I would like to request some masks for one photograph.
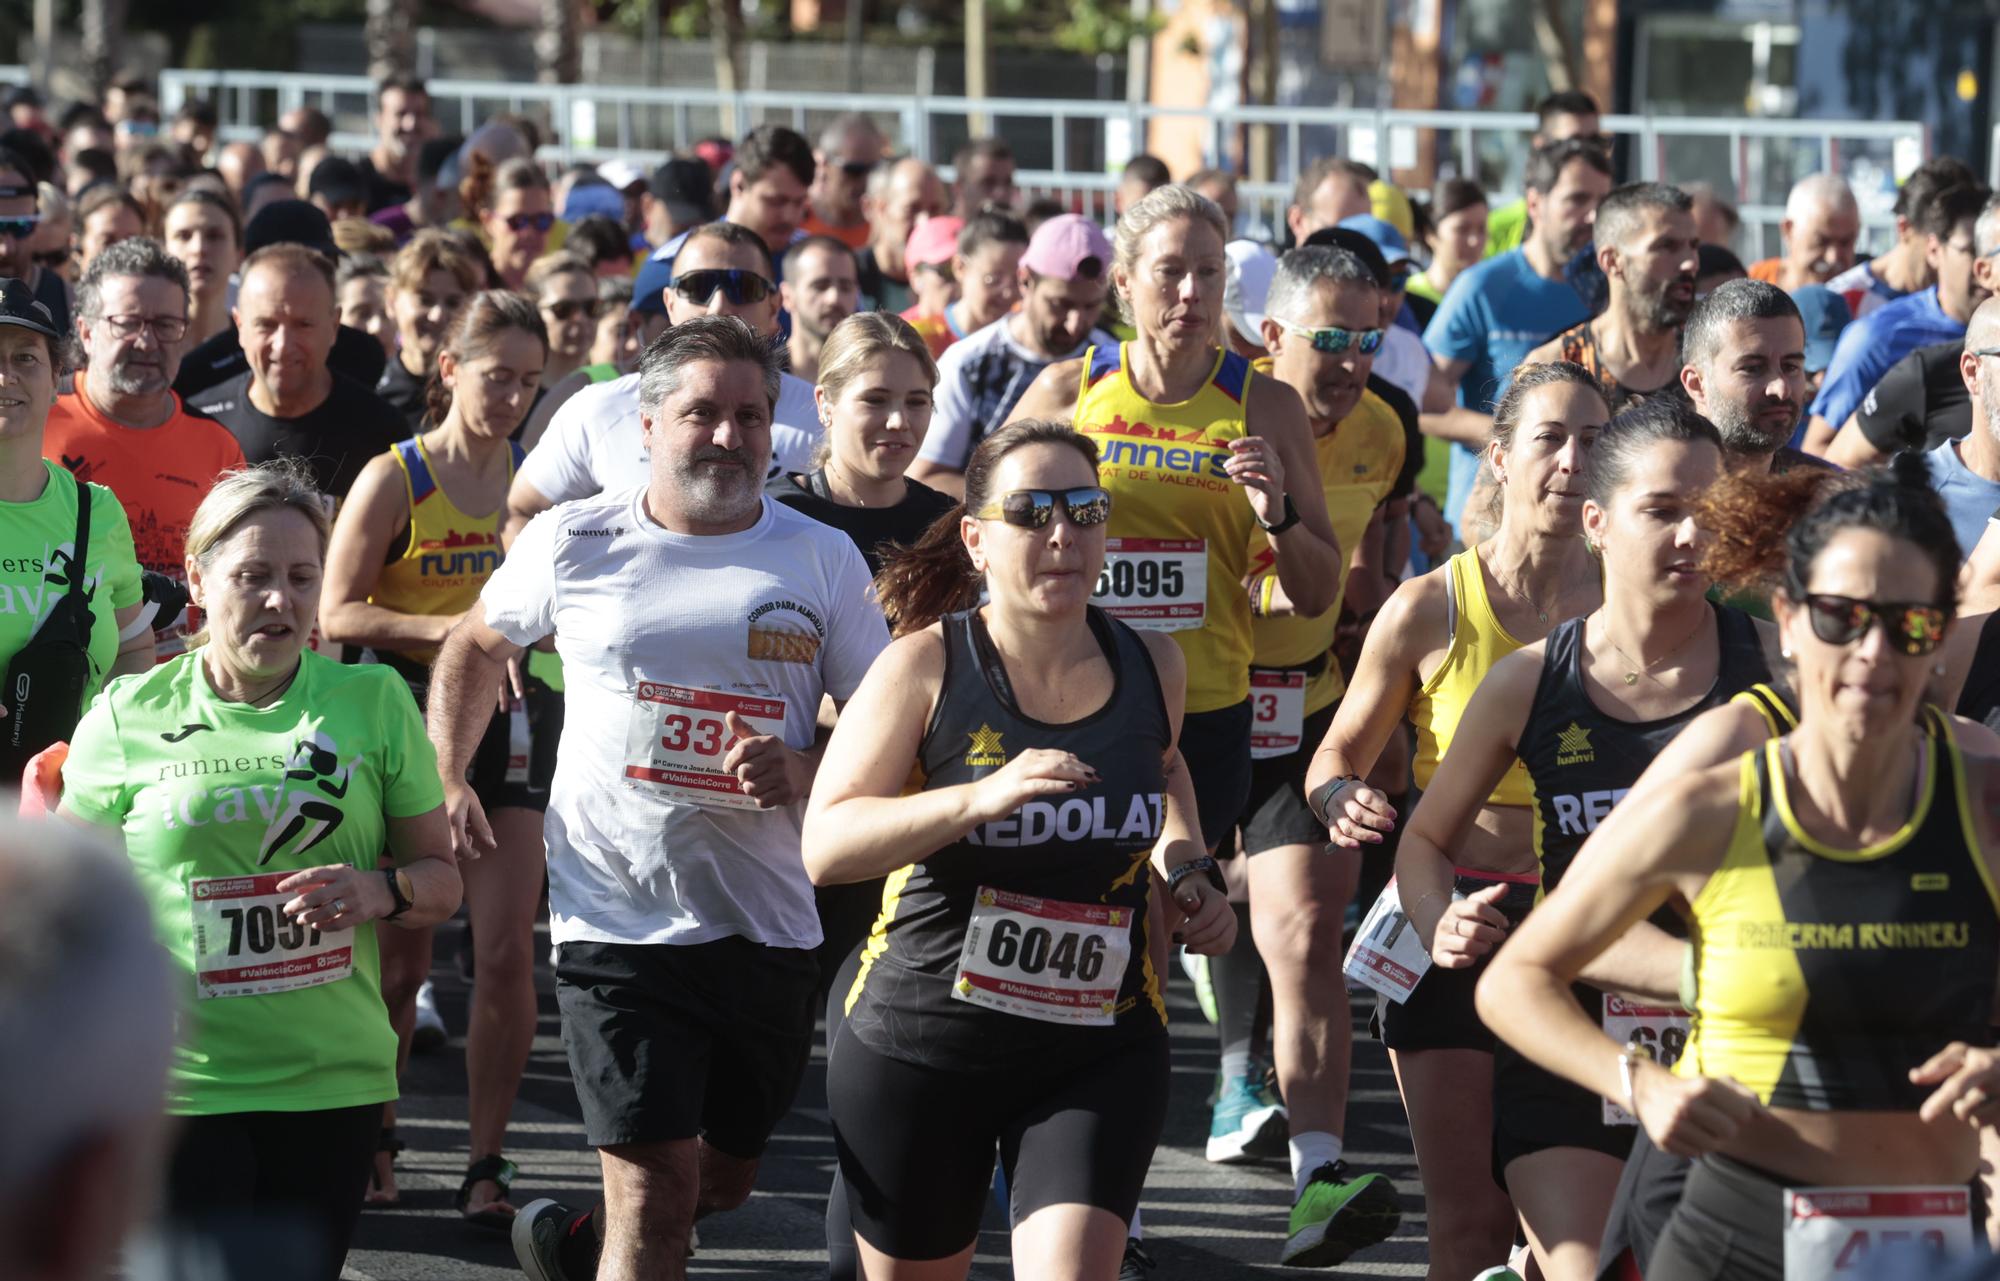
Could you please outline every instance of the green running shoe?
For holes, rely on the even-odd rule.
[[[1400,1199],[1388,1177],[1375,1173],[1355,1175],[1343,1162],[1323,1164],[1313,1174],[1291,1211],[1288,1238],[1279,1262],[1286,1266],[1327,1268],[1340,1264],[1355,1252],[1388,1239],[1400,1225]]]

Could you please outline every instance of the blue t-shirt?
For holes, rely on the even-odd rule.
[[[1959,441],[1948,440],[1924,456],[1931,485],[1945,508],[1959,543],[1961,559],[1968,557],[1984,533],[1988,520],[2000,510],[2000,483],[1980,477],[1966,466],[1959,453]],[[1980,424],[1973,430],[1986,430]]]
[[[1459,383],[1457,404],[1489,414],[1516,366],[1531,351],[1561,331],[1590,317],[1584,303],[1568,279],[1546,280],[1531,267],[1523,250],[1513,249],[1467,269],[1450,285],[1425,331],[1424,344],[1437,357],[1470,363]],[[1444,514],[1455,530],[1479,466],[1480,451],[1453,443]]]
[[[1964,338],[1965,326],[1942,312],[1935,286],[1878,307],[1848,325],[1841,334],[1821,388],[1809,411],[1838,431],[1860,406],[1868,393],[1896,362],[1918,347]]]

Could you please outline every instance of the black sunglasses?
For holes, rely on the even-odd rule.
[[[696,305],[707,305],[719,288],[724,291],[730,303],[740,306],[760,302],[771,296],[775,288],[772,282],[754,271],[739,269],[709,269],[692,271],[673,278],[668,287],[685,300]]]
[[[553,316],[560,322],[566,322],[580,315],[597,316],[598,303],[594,300],[579,300],[569,299],[541,304],[541,309]]]
[[[845,161],[838,164],[841,171],[850,178],[861,178],[872,174],[879,166],[879,162],[869,161]]]
[[[1006,523],[1024,528],[1041,529],[1048,525],[1057,504],[1061,504],[1070,523],[1079,527],[1098,526],[1108,521],[1112,498],[1106,490],[1093,486],[1061,490],[1025,489],[1003,493],[975,514],[981,519],[1003,519]]]
[[[1908,657],[1931,654],[1942,641],[1948,614],[1943,608],[1920,603],[1867,601],[1832,594],[1808,594],[1804,599],[1813,633],[1823,642],[1834,645],[1852,644],[1879,620],[1891,647]]]
[[[513,231],[519,233],[531,229],[544,233],[552,229],[556,220],[554,213],[529,213],[523,212],[510,215],[505,220],[508,227]]]

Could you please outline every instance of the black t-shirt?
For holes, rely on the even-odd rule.
[[[408,372],[400,358],[390,358],[386,363],[380,378],[374,386],[375,394],[396,409],[403,417],[410,436],[425,431],[427,379]]]
[[[1425,438],[1421,432],[1418,406],[1402,388],[1371,372],[1365,388],[1380,398],[1397,414],[1405,435],[1405,455],[1404,464],[1388,497],[1392,499],[1406,498],[1414,493],[1417,477],[1425,462]]]
[[[410,200],[413,193],[408,185],[382,174],[373,166],[371,158],[364,157],[358,163],[365,186],[367,199],[367,210],[370,215],[389,207],[403,204]]]
[[[248,363],[240,345],[238,330],[232,325],[184,355],[173,389],[185,401],[192,401],[229,380],[248,373]],[[342,325],[338,328],[327,366],[365,388],[374,386],[382,374],[388,359],[379,341],[358,329]]]
[[[309,463],[320,491],[335,498],[344,498],[366,463],[408,435],[396,410],[363,386],[334,373],[331,393],[318,407],[296,418],[276,419],[255,408],[248,393],[250,375],[242,374],[188,402],[189,407],[225,425],[237,439],[249,464],[257,465],[279,456],[297,457]]]
[[[775,500],[848,535],[863,556],[872,572],[879,572],[888,543],[912,544],[939,518],[956,506],[954,498],[907,478],[905,499],[889,509],[843,506],[827,496],[823,470],[807,474],[780,474],[767,482],[766,493]]]
[[[1929,453],[1947,440],[1965,436],[1972,423],[1970,400],[1958,368],[1964,345],[1962,339],[1920,347],[1906,355],[1886,371],[1855,412],[1859,430],[1880,453],[1891,454],[1907,450]]]

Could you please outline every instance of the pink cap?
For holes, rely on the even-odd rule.
[[[964,225],[963,219],[953,216],[932,216],[921,221],[912,231],[906,244],[905,259],[907,268],[948,264],[956,254],[958,236]]]
[[[1043,221],[1034,233],[1020,265],[1038,276],[1070,281],[1078,279],[1102,279],[1109,268],[1113,251],[1109,240],[1097,224],[1080,215],[1064,214]]]

